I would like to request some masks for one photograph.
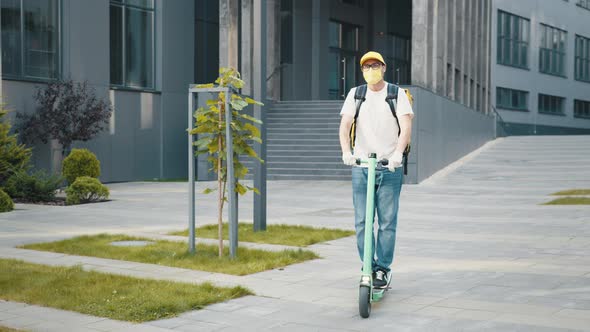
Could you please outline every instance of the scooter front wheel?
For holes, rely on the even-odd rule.
[[[361,317],[364,318],[368,318],[370,314],[371,310],[371,291],[370,287],[364,286],[360,286],[359,289],[359,312]]]

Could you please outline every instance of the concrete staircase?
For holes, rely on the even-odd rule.
[[[352,177],[350,168],[342,164],[338,132],[340,120],[339,114],[343,101],[289,101],[276,103],[269,109],[266,117],[267,131],[267,178],[271,180],[348,180]]]

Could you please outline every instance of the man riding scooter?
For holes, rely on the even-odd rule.
[[[404,160],[404,153],[410,141],[413,113],[410,101],[404,90],[384,80],[383,76],[387,69],[384,59],[379,53],[371,51],[365,54],[360,61],[361,70],[367,84],[351,89],[346,98],[341,111],[341,120],[339,132],[343,163],[352,167],[353,202],[355,213],[355,223],[358,251],[362,261],[364,253],[364,238],[366,214],[367,172],[367,165],[357,165],[357,159],[367,158],[370,153],[376,153],[377,160],[388,159],[387,168],[377,169],[375,176],[375,196],[374,203],[378,218],[378,228],[376,242],[373,237],[373,246],[375,253],[372,264],[373,270],[373,287],[378,288],[388,287],[391,277],[391,266],[394,254],[399,200],[403,179],[402,164]]]

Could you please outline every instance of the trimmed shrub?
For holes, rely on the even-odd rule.
[[[65,191],[67,195],[66,202],[68,205],[84,203],[107,199],[109,196],[109,189],[101,183],[98,179],[87,176],[81,176],[76,179]]]
[[[11,123],[5,118],[7,115],[7,111],[3,109],[3,105],[0,102],[0,187],[3,187],[10,176],[16,172],[23,171],[28,169],[29,161],[32,153],[30,148],[18,143],[16,135],[10,133],[11,129]]]
[[[0,189],[0,212],[8,212],[13,210],[14,208],[14,204],[12,200],[7,193]]]
[[[18,172],[12,175],[7,181],[4,189],[8,195],[14,199],[29,202],[43,202],[52,201],[55,199],[56,191],[60,188],[63,178],[59,176],[49,174],[42,170],[31,174],[23,171]]]
[[[73,149],[69,155],[63,160],[62,173],[70,185],[73,184],[78,177],[85,176],[96,178],[100,177],[100,163],[95,154],[86,149]]]

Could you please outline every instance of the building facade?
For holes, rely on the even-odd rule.
[[[383,53],[388,66],[386,80],[409,87],[416,98],[416,115],[410,171],[415,183],[494,138],[494,121],[490,111],[491,0],[216,0],[1,0],[2,82],[0,86],[3,101],[9,108],[19,112],[33,112],[36,106],[32,97],[35,89],[48,81],[62,78],[88,82],[100,96],[110,99],[115,109],[108,129],[92,141],[75,145],[92,149],[101,161],[102,177],[104,182],[187,177],[187,89],[189,84],[213,82],[220,66],[237,67],[246,83],[242,93],[253,96],[256,78],[260,71],[260,53],[255,47],[262,37],[267,42],[264,51],[267,105],[288,101],[342,100],[349,89],[363,82],[357,61],[369,49]],[[34,146],[34,162],[37,167],[57,170],[60,147],[55,143]],[[264,35],[260,34],[260,7],[265,8],[267,21]]]
[[[498,125],[498,134],[505,135],[566,134],[590,134],[590,2],[585,0],[556,1],[550,0],[536,0],[520,1],[494,0],[492,15],[492,71],[493,101],[502,121]]]
[[[182,132],[186,127],[186,92],[188,84],[194,83],[194,2],[189,0],[167,1],[52,0],[40,1],[18,0],[2,0],[1,24],[2,44],[2,98],[7,107],[17,112],[33,112],[36,106],[33,97],[35,90],[49,80],[64,78],[79,82],[87,81],[89,86],[95,89],[98,97],[110,99],[114,109],[108,129],[93,140],[85,143],[77,143],[76,147],[87,147],[95,153],[101,162],[102,180],[107,182],[177,177],[186,174],[186,140]],[[33,154],[35,167],[56,170],[61,148],[55,143],[35,145]]]

